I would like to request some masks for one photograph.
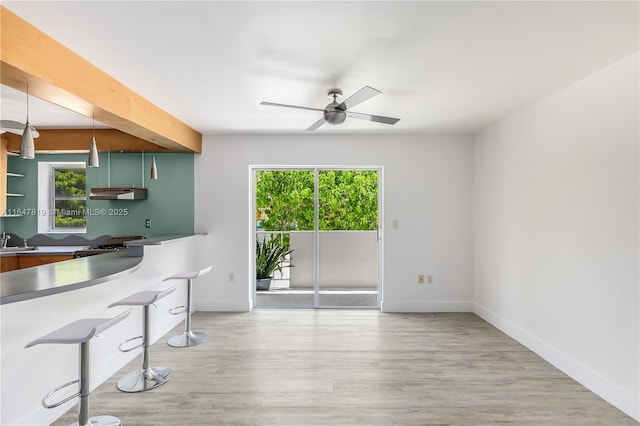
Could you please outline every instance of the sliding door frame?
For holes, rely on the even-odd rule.
[[[377,269],[378,281],[377,310],[382,308],[384,289],[384,191],[384,168],[381,164],[376,166],[358,165],[317,165],[313,166],[295,165],[249,165],[249,230],[249,283],[250,295],[249,302],[251,309],[256,308],[257,292],[255,282],[255,243],[257,236],[255,213],[257,208],[256,201],[256,181],[257,171],[279,170],[284,171],[312,171],[314,175],[314,247],[313,251],[314,283],[314,298],[313,309],[323,308],[319,305],[320,278],[319,273],[319,233],[319,172],[327,170],[376,170],[378,177],[378,215],[377,238],[378,262]]]

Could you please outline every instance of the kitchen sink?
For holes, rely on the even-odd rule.
[[[0,252],[11,252],[26,251],[35,250],[36,248],[35,246],[21,247],[16,247],[12,246],[10,247],[6,247],[0,248]]]

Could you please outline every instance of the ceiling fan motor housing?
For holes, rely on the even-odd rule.
[[[344,111],[334,108],[339,104],[334,101],[326,106],[323,115],[326,122],[333,125],[337,125],[341,124],[345,121],[346,117],[346,113]]]

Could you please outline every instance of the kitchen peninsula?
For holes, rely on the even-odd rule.
[[[78,319],[114,317],[124,309],[107,307],[113,302],[138,291],[167,289],[173,285],[162,281],[165,277],[184,271],[196,269],[195,255],[200,234],[155,238],[127,243],[128,250],[54,263],[0,274],[1,285],[0,314],[2,320],[1,331],[2,410],[0,424],[50,424],[76,403],[75,399],[55,409],[45,410],[40,403],[43,396],[54,387],[77,378],[77,348],[73,345],[43,345],[25,349],[27,343]],[[92,389],[101,384],[140,353],[139,349],[126,353],[118,352],[118,343],[140,334],[141,314],[134,310],[128,318],[92,343]],[[185,304],[184,283],[178,283],[178,290],[160,301],[151,310],[152,319],[151,341],[155,342],[184,319],[181,315],[168,315],[168,309]]]

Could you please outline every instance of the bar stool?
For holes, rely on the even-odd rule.
[[[49,409],[57,407],[79,396],[80,401],[78,422],[73,425],[86,426],[120,426],[122,423],[119,418],[107,415],[93,417],[89,418],[90,371],[90,351],[89,344],[91,339],[129,316],[131,310],[128,310],[112,318],[92,318],[78,320],[29,343],[24,347],[28,348],[40,344],[54,343],[61,344],[80,344],[79,357],[80,364],[79,379],[69,382],[54,389],[45,395],[42,401],[43,407]],[[62,389],[79,383],[79,392],[55,403],[50,403],[49,399]]]
[[[149,339],[149,306],[176,290],[176,286],[163,291],[144,291],[136,293],[116,302],[112,303],[109,307],[120,306],[143,306],[143,334],[126,340],[119,345],[119,350],[123,352],[127,352],[143,347],[143,363],[142,368],[129,373],[119,380],[116,387],[123,392],[140,392],[153,389],[167,382],[172,377],[172,372],[169,368],[163,367],[149,367],[149,360],[150,344]],[[142,343],[136,346],[129,348],[123,347],[128,343],[137,339],[142,339]]]
[[[185,326],[185,331],[178,335],[171,337],[167,343],[173,347],[188,347],[197,345],[203,342],[208,338],[205,333],[191,331],[192,298],[192,287],[193,281],[198,277],[211,271],[212,265],[205,268],[198,271],[190,271],[179,273],[164,279],[164,281],[180,279],[187,279],[187,303],[186,307],[182,306],[175,307],[169,311],[172,315],[177,315],[182,313],[186,313]],[[176,310],[181,308],[183,310]]]

